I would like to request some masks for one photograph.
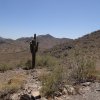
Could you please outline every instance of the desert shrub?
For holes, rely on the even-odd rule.
[[[20,62],[17,66],[17,68],[21,68],[26,70],[31,69],[31,60],[26,60],[28,61],[20,61]]]
[[[25,62],[21,61],[17,64],[17,66],[15,67],[19,68],[23,68],[25,66]]]
[[[2,82],[1,80],[0,85],[0,100],[1,100],[2,97],[2,99],[9,94],[15,93],[16,92],[23,87],[23,85],[25,82],[26,76],[24,75],[19,74],[14,76],[6,82]]]
[[[31,69],[31,60],[27,60],[25,63],[24,67],[22,68],[27,70],[30,69]]]
[[[90,62],[86,61],[87,62],[82,61],[84,62],[79,62],[78,66],[75,68],[74,67],[72,74],[73,72],[73,79],[74,77],[75,81],[80,82],[90,81],[91,79],[91,82],[94,78],[95,72],[94,63],[89,61]]]
[[[49,68],[58,64],[58,60],[54,57],[47,55],[41,55],[43,56],[37,55],[36,60],[36,66],[45,67],[49,67]]]
[[[0,64],[0,72],[5,72],[3,71],[11,70],[13,68],[5,64]]]
[[[43,96],[45,96],[49,97],[49,96],[53,97],[56,93],[58,91],[61,89],[61,85],[63,77],[62,78],[63,74],[63,68],[60,66],[55,66],[54,70],[50,73],[47,74],[43,74],[42,79],[41,77],[42,85],[41,92]]]
[[[58,64],[59,62],[57,58],[47,55],[37,55],[36,58],[36,67],[46,67],[50,68]],[[29,59],[25,61],[20,61],[20,62],[17,66],[17,68],[27,69],[25,70],[31,69],[31,60]]]
[[[74,56],[72,56],[69,63],[72,63],[70,65],[72,69],[71,68],[70,79],[69,77],[70,81],[72,79],[75,83],[79,83],[89,81],[94,81],[96,77],[95,78],[96,69],[95,68],[96,64],[95,66],[95,61],[91,55],[91,57],[87,55],[83,54],[85,55],[83,55],[79,53],[75,53]]]

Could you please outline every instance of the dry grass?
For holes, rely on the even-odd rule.
[[[3,71],[11,70],[13,68],[11,67],[6,64],[0,64],[0,72],[5,72]]]
[[[43,96],[45,96],[49,97],[49,96],[53,97],[57,91],[59,91],[61,88],[61,84],[63,81],[62,82],[63,77],[62,79],[63,75],[63,68],[60,66],[55,66],[54,70],[53,71],[49,73],[44,73],[46,74],[43,73],[41,77],[42,85],[41,92]]]
[[[6,64],[11,67],[14,68],[22,61],[22,62],[26,62],[27,60],[31,58],[31,53],[29,52],[22,52],[18,53],[10,53],[12,54],[8,53],[2,53],[4,54],[0,53],[0,64]]]
[[[70,74],[69,72],[70,78],[69,76],[69,81],[74,81],[72,82],[79,83],[89,81],[94,81],[96,78],[96,60],[94,56],[87,54],[85,54],[84,50],[83,50],[77,49],[79,50],[73,50],[70,52],[69,53],[67,60],[67,62],[69,66],[68,66],[70,69]]]
[[[59,60],[56,58],[52,56],[48,55],[37,55],[36,60],[36,66],[39,67],[44,67],[52,69],[53,67],[54,66],[58,64],[59,62],[60,64],[60,60]]]
[[[0,82],[0,92],[3,94],[0,94],[1,95],[11,93],[13,93],[22,88],[25,82],[26,76],[21,74],[14,76],[7,81],[5,82]]]

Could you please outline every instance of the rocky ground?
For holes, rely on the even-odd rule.
[[[7,93],[3,94],[4,91],[1,88],[0,92],[0,96],[1,96],[0,100],[36,100],[34,99],[39,100],[67,100],[100,100],[100,83],[98,82],[91,83],[91,82],[82,83],[82,84],[74,86],[70,85],[65,85],[65,87],[63,91],[59,96],[55,97],[52,99],[48,98],[50,99],[47,99],[43,97],[41,97],[41,95],[39,91],[40,91],[41,87],[41,81],[40,83],[39,78],[40,74],[44,72],[45,71],[47,70],[43,69],[40,69],[30,70],[14,69],[16,70],[7,71],[3,73],[0,73],[0,84],[5,83],[3,82],[8,82],[8,84],[10,79],[10,83],[12,81],[11,78],[15,76],[17,76],[17,78],[19,78],[23,76],[24,76],[24,82],[22,88],[21,88],[15,92],[14,90],[14,92],[10,92],[8,91]]]
[[[6,72],[2,73],[0,73],[0,84],[2,84],[2,85],[6,83],[9,83],[9,79],[11,81],[15,81],[16,83],[13,83],[17,86],[16,82],[17,83],[19,80],[16,79],[20,79],[25,81],[24,82],[22,86],[18,91],[11,93],[9,93],[9,89],[4,89],[7,91],[5,91],[2,89],[0,89],[0,96],[1,96],[0,100],[20,100],[21,96],[27,94],[28,97],[29,95],[29,97],[38,95],[41,87],[41,84],[39,80],[38,79],[39,74],[40,76],[41,70],[42,69],[38,69],[38,71],[36,70],[29,70],[15,69],[16,70],[11,70],[10,72],[10,70]],[[11,78],[14,77],[16,78]],[[6,93],[3,93],[4,92]]]
[[[91,83],[85,82],[87,83],[83,83],[86,85],[80,85],[80,88],[79,86],[78,90],[79,88],[78,93],[74,93],[76,92],[73,87],[73,85],[69,91],[71,92],[71,93],[69,96],[67,92],[66,94],[61,96],[61,97],[55,99],[58,100],[100,100],[100,83],[96,82],[95,83]]]

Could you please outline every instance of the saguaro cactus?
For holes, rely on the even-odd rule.
[[[38,50],[38,44],[39,44],[36,39],[36,34],[34,34],[34,38],[33,39],[30,43],[30,49],[32,56],[32,68],[35,68],[35,63],[36,57],[36,53]]]

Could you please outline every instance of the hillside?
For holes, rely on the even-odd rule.
[[[15,40],[9,40],[5,41],[6,39],[2,39],[1,45],[0,46],[4,46],[5,47],[1,48],[0,58],[1,68],[0,77],[1,82],[0,87],[0,100],[2,99],[7,100],[16,100],[26,100],[26,98],[28,98],[27,100],[28,100],[36,98],[36,100],[41,97],[41,100],[68,100],[99,100],[100,96],[100,44],[99,46],[100,40],[100,31],[96,31],[79,38],[74,40],[66,39],[58,39],[53,37],[49,35],[48,34],[44,36],[45,35],[38,36],[38,40],[40,43],[39,52],[44,51],[41,53],[45,55],[39,55],[36,57],[38,57],[35,69],[25,70],[25,68],[30,68],[30,62],[28,62],[28,58],[29,60],[31,56],[29,49],[29,43],[32,38],[33,37],[27,38],[22,38]],[[15,67],[15,69],[11,70],[8,66],[8,65]],[[7,65],[7,66],[3,65],[1,65],[3,63]],[[23,66],[23,62],[24,60],[24,64]],[[5,51],[3,51],[4,48]],[[99,68],[99,70],[96,69]],[[51,46],[46,46],[49,45]],[[27,61],[28,63],[25,62]]]
[[[5,63],[12,65],[15,65],[21,61],[22,61],[26,60],[25,61],[31,57],[30,49],[29,47],[30,41],[31,41],[33,37],[24,37],[14,40],[10,39],[0,38],[0,64]],[[65,42],[68,42],[72,40],[70,39],[65,39],[61,38],[63,39],[56,38],[48,34],[46,35],[41,35],[37,36],[37,37],[39,44],[39,52],[41,52],[47,49],[49,49],[56,45],[61,44]]]
[[[84,36],[69,42],[66,42],[62,44],[54,46],[53,48],[49,49],[46,51],[44,52],[50,52],[53,56],[54,52],[56,56],[56,52],[57,54],[59,51],[59,55],[62,53],[69,51],[69,49],[88,49],[89,52],[89,50],[93,52],[94,51],[96,52],[94,53],[99,53],[100,49],[100,30],[93,32]]]
[[[44,50],[44,54],[49,54],[56,57],[57,58],[59,58],[63,60],[63,64],[66,66],[68,62],[70,64],[72,62],[69,62],[70,61],[68,60],[73,58],[75,60],[78,56],[78,60],[79,59],[81,60],[83,56],[88,57],[85,59],[90,59],[92,58],[95,62],[96,60],[96,66],[97,70],[99,69],[100,71],[100,59],[99,61],[100,57],[100,30],[93,32],[84,36],[74,40],[68,43],[69,42],[66,42],[62,44],[55,46],[52,48],[45,51]]]
[[[6,39],[1,37],[0,40],[0,53],[12,53],[24,51],[28,51],[29,49],[29,44],[33,37],[25,37],[14,40],[10,39]],[[39,49],[42,50],[48,49],[51,48],[56,45],[61,44],[67,41],[70,41],[71,39],[64,38],[63,40],[63,38],[59,39],[61,38],[56,38],[48,34],[46,35],[40,35],[37,37],[39,44]]]

